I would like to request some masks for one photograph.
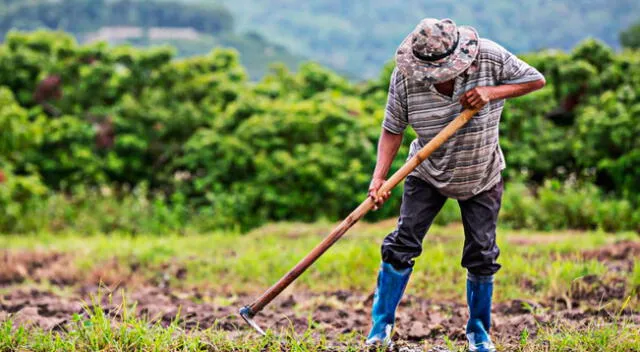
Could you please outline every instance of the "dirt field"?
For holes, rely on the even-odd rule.
[[[143,276],[134,261],[126,267],[116,259],[106,261],[88,271],[74,267],[73,253],[42,250],[4,250],[1,255],[3,265],[0,274],[0,287],[3,293],[0,299],[0,321],[11,320],[13,325],[63,333],[73,328],[74,321],[81,321],[94,311],[95,306],[100,306],[116,325],[122,320],[124,291],[127,305],[135,303],[133,310],[138,317],[166,326],[175,321],[186,331],[212,329],[224,332],[231,339],[254,335],[236,314],[239,307],[252,301],[259,292],[234,295],[227,289],[217,290],[198,288],[173,287],[188,275],[186,267],[173,263],[161,265],[158,273]],[[593,259],[606,265],[608,272],[605,276],[587,275],[572,280],[569,292],[537,301],[512,299],[494,304],[493,333],[502,350],[516,350],[524,339],[535,339],[540,329],[587,329],[595,324],[616,324],[622,320],[640,333],[640,309],[628,300],[638,301],[628,294],[637,292],[624,277],[634,271],[634,262],[640,258],[640,241],[622,241],[596,249],[582,251],[581,256],[586,260]],[[330,348],[342,349],[360,339],[368,331],[372,294],[346,291],[318,292],[295,288],[287,291],[255,319],[260,325],[277,333],[294,331],[298,334],[310,333],[312,337],[329,341]],[[464,326],[467,315],[465,302],[430,299],[409,294],[402,302],[398,313],[396,338],[405,349],[443,351],[448,342],[460,345],[464,340]],[[352,336],[351,340],[342,342],[339,336]]]

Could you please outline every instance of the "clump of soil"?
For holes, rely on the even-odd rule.
[[[82,271],[77,268],[72,254],[53,251],[11,251],[5,250],[0,252],[0,287],[6,287],[24,282],[28,280],[38,283],[45,282],[60,286],[95,285],[103,284],[113,289],[120,287],[136,287],[148,285],[163,287],[169,287],[171,279],[184,280],[187,274],[187,270],[182,264],[175,262],[165,263],[156,268],[147,268],[140,270],[140,264],[136,263],[124,264],[116,257],[103,261],[88,271]],[[155,277],[146,277],[142,271],[156,273]]]
[[[587,275],[572,282],[571,289],[569,297],[575,300],[595,304],[612,300],[625,298],[627,290],[626,287],[626,280],[618,276],[604,277],[604,278],[594,275]]]
[[[640,242],[636,241],[622,241],[597,249],[583,252],[583,257],[588,260],[597,260],[605,263],[612,271],[619,272],[628,272],[633,271],[634,261],[640,259]]]
[[[72,257],[67,254],[57,252],[29,251],[14,252],[8,251],[1,251],[0,256],[2,263],[2,270],[0,270],[0,286],[5,286],[23,282],[28,279],[38,282],[46,280],[54,284],[63,285],[72,285],[78,281],[79,274],[72,262]]]
[[[583,256],[587,259],[597,259],[600,261],[606,262],[631,259],[640,257],[640,242],[634,241],[621,241],[595,250],[585,251]]]
[[[57,330],[62,329],[63,325],[76,313],[82,313],[82,304],[80,300],[58,297],[52,293],[36,290],[18,290],[3,296],[0,300],[0,311],[5,314],[0,316],[0,320],[5,320],[11,318],[15,325],[30,327],[38,327],[47,330]]]

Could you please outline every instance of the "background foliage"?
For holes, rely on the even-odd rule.
[[[364,198],[375,159],[375,151],[392,64],[387,65],[378,78],[358,85],[317,64],[307,63],[293,74],[280,64],[258,83],[250,82],[234,51],[217,49],[205,56],[175,60],[172,48],[142,50],[125,46],[111,47],[101,44],[78,46],[70,36],[58,32],[14,33],[9,34],[0,50],[0,232],[29,232],[44,227],[57,232],[72,227],[82,232],[126,230],[133,232],[159,232],[226,227],[247,229],[267,221],[337,219],[346,215]],[[503,117],[501,142],[509,165],[502,223],[516,227],[553,228],[566,227],[640,230],[640,184],[640,55],[630,50],[616,55],[609,46],[587,39],[569,53],[546,51],[524,57],[546,75],[549,84],[542,90],[509,103]],[[372,217],[388,217],[397,214],[400,192],[396,192],[390,203]],[[449,222],[457,218],[456,206],[449,203],[438,222]],[[59,91],[44,88],[56,76],[62,82]],[[409,132],[399,155],[406,155],[413,133]],[[396,168],[404,162],[398,157]]]

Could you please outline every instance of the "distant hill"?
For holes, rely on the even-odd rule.
[[[301,56],[291,54],[284,46],[270,42],[258,34],[249,32],[244,34],[226,33],[219,35],[201,35],[198,39],[192,40],[170,39],[147,39],[136,43],[137,46],[150,46],[167,44],[175,47],[178,51],[178,57],[186,57],[198,55],[208,52],[213,48],[217,47],[234,48],[240,53],[240,61],[247,71],[252,80],[259,80],[268,70],[270,65],[274,63],[283,63],[294,71],[303,60]]]
[[[299,55],[293,55],[282,46],[271,43],[262,36],[254,33],[238,34],[234,33],[234,19],[232,14],[221,5],[208,2],[196,2],[188,3],[177,1],[97,0],[59,0],[55,1],[43,0],[0,0],[0,34],[3,39],[9,30],[22,30],[27,31],[45,28],[62,30],[72,33],[82,42],[101,40],[114,44],[129,43],[138,46],[146,46],[170,44],[178,48],[178,56],[190,56],[206,53],[219,46],[235,48],[240,52],[242,64],[246,67],[250,76],[255,79],[263,75],[271,63],[283,62],[294,69],[302,59]]]
[[[81,41],[93,38],[103,29],[113,27],[140,27],[144,34],[125,40],[108,40],[112,43],[126,42],[139,46],[170,44],[177,47],[179,57],[205,53],[218,46],[232,47],[240,52],[242,62],[253,79],[258,79],[272,62],[282,62],[295,69],[302,60],[307,59],[319,62],[354,79],[363,79],[377,76],[382,66],[392,58],[397,45],[422,17],[450,17],[460,24],[474,25],[483,36],[494,39],[518,54],[546,48],[570,49],[587,36],[595,37],[616,48],[620,31],[640,18],[640,0],[487,0],[463,0],[454,2],[447,0],[408,0],[395,2],[379,0],[309,0],[303,1],[279,0],[0,0],[0,34],[3,38],[10,29],[31,30],[41,28],[60,29],[73,33]],[[149,35],[148,28],[156,28],[161,35]]]
[[[617,48],[619,32],[640,17],[640,1],[632,0],[465,0],[458,1],[442,0],[409,0],[399,1],[377,0],[307,0],[303,1],[281,0],[216,0],[221,4],[227,6],[235,16],[239,30],[256,30],[266,38],[284,45],[293,52],[318,61],[339,70],[351,72],[360,77],[373,77],[379,73],[383,63],[391,59],[397,45],[422,17],[450,17],[460,24],[474,25],[482,35],[496,40],[515,52],[525,52],[546,48],[570,49],[587,36],[595,37]],[[198,2],[203,0],[179,0],[190,2]]]

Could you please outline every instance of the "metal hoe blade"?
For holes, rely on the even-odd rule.
[[[252,318],[256,315],[253,311],[249,306],[245,306],[238,311],[240,315],[245,321],[248,324],[262,336],[266,336],[266,334],[257,324]]]

